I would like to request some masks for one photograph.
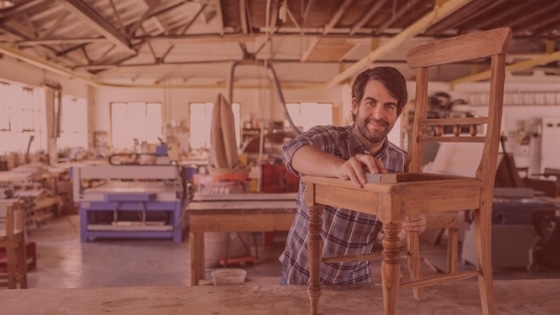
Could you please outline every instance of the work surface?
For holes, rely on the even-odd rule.
[[[63,315],[68,314],[93,315],[110,313],[124,315],[167,314],[308,314],[308,300],[305,286],[256,285],[248,281],[246,285],[238,286],[162,287],[101,288],[79,289],[61,289],[45,290],[37,289],[0,291],[0,307],[2,314],[34,315],[41,314]],[[427,288],[427,300],[418,302],[413,299],[411,290],[400,290],[397,305],[397,314],[436,314],[469,315],[481,313],[477,281],[466,280]],[[504,314],[536,315],[557,314],[560,309],[560,302],[557,297],[560,280],[525,280],[495,281],[495,287],[497,314]],[[321,295],[320,314],[374,314],[382,311],[381,286],[325,286]]]

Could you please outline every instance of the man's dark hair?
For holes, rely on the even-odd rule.
[[[357,76],[352,85],[352,98],[357,100],[358,104],[363,97],[365,88],[368,82],[372,80],[378,81],[384,85],[392,96],[397,100],[397,113],[400,114],[408,100],[408,95],[406,85],[406,81],[403,75],[396,69],[392,67],[384,66],[386,67],[375,67],[364,71]],[[355,121],[356,115],[352,114],[353,121]]]

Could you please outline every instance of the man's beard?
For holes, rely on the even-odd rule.
[[[368,141],[372,143],[378,143],[383,141],[387,136],[390,130],[389,128],[389,124],[386,120],[382,120],[370,118],[366,118],[361,120],[357,120],[357,126],[360,132],[364,138]],[[373,122],[384,127],[385,129],[377,131],[370,131],[366,126],[371,122]]]

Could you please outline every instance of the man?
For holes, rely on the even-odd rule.
[[[354,121],[352,125],[343,127],[329,126],[317,126],[298,136],[283,146],[282,151],[284,161],[288,169],[298,175],[311,175],[327,177],[335,177],[352,181],[356,186],[361,187],[367,182],[365,172],[377,173],[394,172],[402,172],[407,158],[407,153],[388,141],[387,136],[404,107],[407,101],[406,81],[399,71],[391,67],[376,67],[360,73],[355,80],[352,87],[352,116]],[[370,253],[381,226],[376,216],[328,206],[323,210],[323,257],[329,257]],[[286,248],[280,257],[283,267],[281,284],[307,284],[309,280],[309,266],[307,252],[308,225],[309,211],[304,201],[305,184],[301,183],[297,200],[298,211],[287,238]],[[354,284],[370,282],[370,269],[369,262],[321,263],[321,284]],[[425,228],[425,217],[406,217],[402,229],[422,232]]]

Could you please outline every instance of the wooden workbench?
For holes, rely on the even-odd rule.
[[[194,314],[198,315],[211,314],[308,314],[309,302],[305,292],[307,286],[258,285],[248,283],[240,286],[155,287],[99,288],[77,289],[50,289],[0,290],[1,314],[36,315],[67,315],[72,314],[87,315],[110,314],[128,315],[173,314]],[[560,280],[540,280],[495,281],[495,290],[497,314],[504,315],[539,315],[558,314],[560,303],[557,297]],[[480,314],[480,305],[477,282],[472,279],[426,288],[427,300],[419,302],[413,299],[411,290],[400,290],[399,295],[399,306],[396,314],[442,314],[465,315]],[[377,286],[325,286],[322,297],[321,313],[325,315],[356,314],[375,314],[382,312],[383,304],[381,288]]]
[[[275,231],[288,231],[293,221],[296,211],[296,193],[277,193],[257,194],[251,193],[249,194],[237,194],[196,197],[188,204],[187,211],[189,218],[189,234],[191,265],[191,285],[195,286],[199,284],[199,279],[204,279],[205,275],[204,256],[204,232],[244,232]]]

